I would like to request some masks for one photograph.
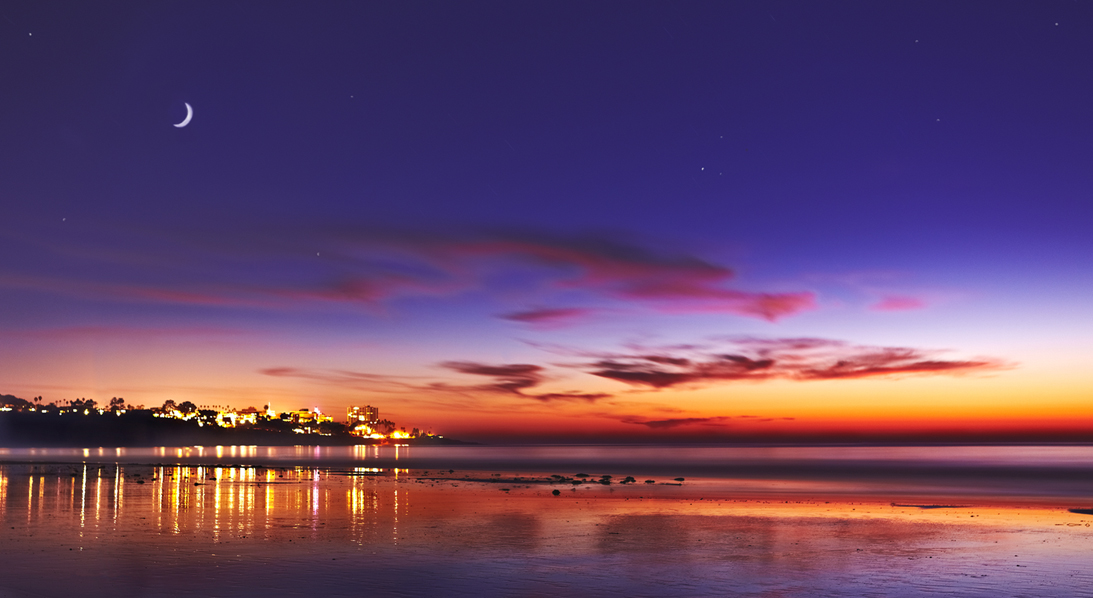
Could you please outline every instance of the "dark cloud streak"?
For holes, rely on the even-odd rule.
[[[688,354],[684,355],[637,353],[630,355],[608,354],[601,359],[574,366],[593,375],[637,386],[659,389],[691,385],[698,386],[724,381],[761,381],[775,379],[807,381],[919,375],[962,374],[1002,369],[1008,365],[994,358],[954,360],[938,359],[935,352],[906,348],[853,346],[843,342],[824,339],[793,338],[787,339],[737,339],[737,352],[699,355]]]
[[[490,392],[512,394],[542,402],[563,401],[579,401],[592,402],[613,396],[605,393],[586,393],[577,391],[535,394],[524,392],[540,385],[544,380],[544,367],[530,364],[487,365],[473,362],[458,361],[440,363],[441,367],[460,373],[495,378],[491,384],[456,387],[448,385],[433,388],[451,389],[456,388],[467,391]]]

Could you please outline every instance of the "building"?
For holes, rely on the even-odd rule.
[[[216,412],[215,422],[222,427],[234,427],[246,424],[256,424],[258,416],[260,412],[254,407],[249,407],[242,410],[227,409],[229,410],[220,410]]]
[[[305,408],[295,411],[288,411],[280,413],[280,418],[284,421],[290,421],[298,426],[292,430],[298,433],[315,433],[319,431],[319,425],[323,423],[333,421],[332,417],[324,415],[317,408],[313,411]]]
[[[361,407],[356,406],[347,408],[347,424],[351,434],[362,437],[381,438],[384,436],[375,429],[380,420],[378,408],[368,405]]]
[[[347,423],[352,427],[358,424],[364,424],[373,425],[379,422],[379,415],[377,407],[367,405],[363,407],[354,406],[347,409]]]

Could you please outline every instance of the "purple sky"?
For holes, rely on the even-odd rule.
[[[621,434],[635,423],[679,420],[681,428],[749,414],[815,422],[929,421],[937,395],[956,406],[942,420],[977,422],[999,401],[1010,416],[1088,417],[1091,266],[1093,156],[1093,5],[1071,2],[431,3],[297,2],[33,3],[0,8],[0,392],[53,399],[122,396],[148,404],[183,398],[206,404],[316,406],[338,413],[349,404],[375,403],[402,421],[483,438],[508,425],[555,437],[572,428]],[[740,365],[725,355],[761,360],[755,340],[813,339],[828,350],[770,376],[705,375]],[[688,384],[652,388],[590,366],[598,358],[659,379],[682,375]],[[515,393],[498,392],[490,372],[524,372]],[[800,372],[877,369],[837,381]],[[191,124],[176,129],[187,103],[195,110]],[[545,395],[597,398],[541,401]]]

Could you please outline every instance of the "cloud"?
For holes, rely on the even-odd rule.
[[[721,425],[726,420],[732,419],[731,417],[719,416],[713,417],[701,417],[673,418],[658,420],[649,420],[638,417],[625,417],[619,420],[624,423],[642,425],[652,429],[669,429],[682,426],[695,425]]]
[[[295,378],[308,380],[340,387],[358,389],[377,392],[398,393],[419,392],[423,387],[418,378],[394,376],[342,370],[330,370],[279,366],[261,369],[259,373],[273,377]]]
[[[550,328],[563,326],[572,322],[589,316],[594,310],[583,308],[541,308],[504,314],[498,317],[508,320],[525,323],[541,328]]]
[[[887,296],[870,306],[870,309],[876,311],[901,311],[921,309],[927,307],[927,303],[923,300],[919,298],[907,296]]]
[[[575,322],[597,310],[549,305],[563,295],[602,304],[622,302],[668,313],[728,313],[774,321],[815,307],[815,295],[809,291],[774,292],[734,289],[732,269],[688,253],[601,233],[566,235],[524,230],[501,230],[455,233],[392,232],[356,227],[299,229],[291,231],[251,231],[242,235],[202,235],[201,239],[167,234],[114,232],[106,238],[52,239],[55,270],[70,273],[52,278],[18,273],[17,265],[0,272],[0,286],[115,300],[223,307],[282,309],[324,303],[376,309],[400,297],[443,296],[480,291],[498,300],[507,300],[517,288],[522,300],[543,303],[544,307],[504,314],[502,318],[545,328]]]
[[[259,372],[265,375],[277,377],[300,377],[305,372],[299,368],[285,367],[272,367],[259,370]]]
[[[614,396],[607,393],[592,393],[575,390],[556,392],[529,392],[546,382],[545,368],[539,365],[527,364],[507,364],[495,365],[466,361],[450,361],[437,364],[440,368],[462,374],[491,378],[490,382],[474,384],[456,384],[448,382],[429,382],[420,378],[401,376],[393,376],[341,370],[327,370],[279,366],[261,369],[259,373],[274,377],[299,378],[336,386],[382,392],[455,395],[510,395],[543,403],[558,402],[593,402]]]
[[[784,338],[723,337],[704,344],[686,344],[660,348],[631,347],[635,351],[623,353],[595,353],[550,345],[540,346],[554,353],[578,357],[583,361],[550,364],[555,367],[616,381],[641,390],[659,390],[675,388],[698,388],[729,382],[760,382],[774,380],[811,381],[971,374],[1003,370],[1014,366],[995,358],[953,359],[942,358],[944,352],[901,347],[879,347],[855,345],[839,340],[806,337]],[[339,370],[315,370],[303,368],[277,367],[260,370],[267,376],[301,378],[346,387],[387,392],[463,395],[508,395],[541,402],[592,402],[615,397],[612,393],[577,390],[542,392],[541,387],[549,380],[546,366],[530,363],[492,364],[461,360],[438,363],[437,368],[463,375],[488,379],[477,383],[429,381],[429,377],[397,377]]]
[[[990,358],[966,359],[940,359],[939,352],[908,348],[856,346],[840,341],[810,338],[768,339],[741,338],[735,341],[731,352],[688,352],[681,354],[658,353],[606,354],[594,361],[572,365],[592,375],[617,381],[633,386],[660,389],[684,386],[702,386],[724,381],[761,381],[775,379],[806,381],[900,376],[955,375],[1000,369],[1007,366],[999,360]]]
[[[536,395],[523,395],[542,402],[561,401],[575,401],[594,402],[601,399],[613,397],[608,393],[587,393],[576,391],[562,393],[548,393]]]
[[[129,341],[135,341],[151,339],[189,339],[228,338],[254,334],[246,330],[226,327],[138,327],[111,325],[104,326],[78,326],[31,330],[6,330],[2,332],[6,336],[32,339],[53,340],[96,339],[123,339]]]
[[[634,385],[641,385],[657,388],[666,388],[694,382],[719,380],[764,379],[773,376],[772,367],[775,361],[767,359],[752,359],[739,355],[724,355],[703,361],[693,361],[681,358],[668,358],[664,356],[638,356],[628,359],[615,359],[599,361],[590,365],[590,374],[619,381]]]
[[[578,401],[593,402],[613,395],[605,393],[588,393],[577,391],[542,393],[535,394],[524,392],[540,385],[544,380],[544,367],[530,364],[516,364],[490,365],[464,361],[442,362],[441,367],[460,373],[489,377],[494,379],[490,384],[459,386],[443,384],[434,384],[429,387],[436,390],[456,390],[513,394],[521,397],[534,399],[541,402],[564,401]]]
[[[513,364],[494,366],[462,361],[458,362],[444,362],[439,366],[461,373],[495,378],[493,384],[473,386],[477,390],[502,392],[520,394],[522,390],[538,386],[542,381],[542,366],[527,364]]]
[[[721,427],[726,426],[734,419],[738,420],[742,419],[753,422],[794,421],[794,417],[779,417],[735,416],[687,417],[659,419],[650,419],[640,416],[627,415],[618,418],[620,422],[628,424],[641,425],[655,430],[676,428],[684,426],[698,426]]]
[[[654,251],[636,244],[616,240],[604,235],[559,236],[525,232],[520,234],[498,233],[475,239],[452,240],[447,246],[433,248],[451,259],[506,261],[542,270],[548,280],[548,286],[563,290],[577,289],[592,292],[603,297],[641,302],[663,311],[682,312],[722,312],[773,320],[815,307],[815,298],[812,292],[768,293],[747,292],[725,287],[734,274],[729,268],[686,254]],[[529,312],[531,319],[540,314]],[[547,317],[557,314],[542,313]]]

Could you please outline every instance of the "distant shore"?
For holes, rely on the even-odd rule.
[[[344,434],[331,435],[284,432],[245,426],[234,428],[223,428],[215,426],[200,426],[193,422],[155,417],[149,412],[130,412],[117,415],[86,416],[82,415],[11,411],[0,413],[0,446],[14,448],[149,447],[157,446],[234,445],[292,446],[297,445],[326,446],[345,446],[386,444],[386,440],[365,438]],[[398,439],[399,444],[428,446],[473,444],[453,439],[431,436],[416,438]]]

